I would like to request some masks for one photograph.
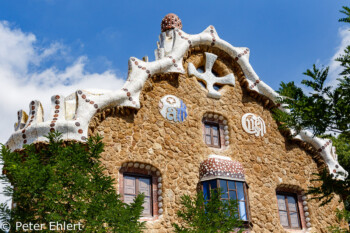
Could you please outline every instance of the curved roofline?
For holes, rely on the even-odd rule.
[[[281,96],[259,78],[250,64],[249,61],[250,50],[245,47],[235,47],[219,37],[214,27],[210,26],[202,32],[194,35],[188,34],[178,29],[173,29],[162,33],[160,37],[161,41],[161,45],[156,51],[156,61],[150,62],[144,61],[131,56],[128,62],[128,77],[122,89],[114,91],[91,92],[84,90],[79,90],[65,98],[59,95],[54,95],[51,99],[52,108],[51,111],[52,118],[44,121],[43,116],[43,109],[39,100],[31,101],[29,115],[28,117],[22,109],[18,113],[18,119],[15,125],[15,131],[8,140],[6,144],[11,150],[21,149],[24,144],[48,140],[44,136],[48,134],[50,130],[55,130],[60,131],[63,135],[63,139],[68,140],[72,139],[80,141],[85,141],[88,136],[88,129],[89,123],[95,113],[107,107],[123,106],[140,109],[140,94],[147,79],[156,74],[167,73],[185,73],[183,65],[183,58],[187,51],[192,47],[202,45],[212,46],[224,51],[239,64],[243,72],[248,83],[248,89],[256,92],[267,97],[275,104]],[[302,130],[295,138],[311,144],[316,148],[327,165],[331,174],[334,174],[336,178],[344,180],[348,174],[338,163],[337,156],[331,141],[315,137],[312,133],[306,130]],[[279,106],[282,111],[289,112],[287,108]],[[170,42],[164,42],[166,37],[172,38]],[[31,111],[34,106],[35,111]]]

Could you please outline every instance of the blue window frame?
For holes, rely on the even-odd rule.
[[[223,193],[221,196],[221,200],[224,200],[222,201],[233,199],[238,201],[238,209],[240,217],[240,219],[244,221],[248,221],[249,219],[248,205],[247,196],[246,184],[243,182],[230,180],[216,179],[212,179],[214,180],[203,181],[202,184],[202,188],[205,200],[210,198],[210,190],[212,189],[221,188]]]

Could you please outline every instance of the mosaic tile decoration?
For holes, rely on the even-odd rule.
[[[40,141],[48,141],[45,137],[52,128],[61,132],[64,140],[68,139],[72,140],[85,141],[88,135],[88,126],[91,118],[105,107],[124,106],[137,109],[140,109],[140,94],[147,80],[155,74],[166,73],[177,73],[184,74],[183,58],[190,48],[196,46],[205,45],[215,47],[220,49],[227,53],[232,59],[236,61],[241,68],[249,85],[247,87],[267,97],[277,105],[278,99],[283,98],[259,78],[249,62],[250,49],[243,47],[235,47],[223,40],[219,37],[215,28],[210,26],[200,33],[192,35],[186,33],[181,30],[182,23],[173,25],[172,16],[170,21],[168,19],[164,25],[164,29],[171,25],[169,29],[161,33],[157,48],[155,51],[156,60],[151,62],[145,61],[132,57],[128,61],[128,77],[122,89],[113,91],[103,90],[95,91],[83,90],[74,93],[66,97],[60,96],[59,105],[66,107],[65,115],[61,115],[61,110],[59,116],[63,116],[63,119],[54,120],[52,116],[44,121],[40,102],[36,100],[30,105],[28,119],[24,110],[20,110],[15,125],[15,132],[11,135],[6,143],[9,149],[14,150],[22,148],[24,144],[27,144]],[[319,153],[327,165],[329,170],[338,179],[344,180],[349,174],[339,164],[335,150],[331,143],[326,146],[327,140],[315,137],[312,133],[306,130],[302,130],[294,138],[310,143],[316,148],[320,148],[325,147]],[[289,112],[287,106],[280,105],[279,108],[285,112]],[[52,103],[52,109],[58,104]],[[79,126],[75,125],[78,121]],[[31,110],[33,106],[35,110]]]
[[[161,23],[161,31],[164,32],[170,29],[179,28],[177,29],[182,29],[182,23],[180,19],[176,14],[170,13],[171,14],[167,14],[163,19]]]
[[[209,156],[209,158],[203,161],[200,165],[199,173],[200,181],[203,181],[211,179],[222,178],[236,180],[245,180],[245,178],[244,171],[242,166],[239,162],[235,161],[232,161],[230,158],[222,156]]]
[[[173,95],[167,95],[163,97],[162,97],[158,105],[159,111],[164,118],[170,121],[175,122],[184,122],[187,117],[187,109],[186,105],[182,100],[177,97]]]

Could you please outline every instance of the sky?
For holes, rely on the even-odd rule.
[[[277,91],[281,82],[294,82],[298,85],[304,77],[302,73],[311,68],[314,63],[320,66],[330,66],[329,85],[335,85],[340,66],[334,60],[350,42],[349,25],[337,22],[343,15],[338,11],[349,2],[342,0],[275,0],[263,1],[259,0],[195,1],[153,1],[78,0],[2,0],[0,4],[0,143],[5,143],[13,131],[17,111],[21,109],[28,111],[29,102],[34,99],[42,101],[45,113],[49,112],[50,96],[57,94],[68,95],[78,89],[104,89],[115,90],[120,89],[127,77],[127,63],[130,56],[141,58],[146,55],[153,61],[162,18],[169,13],[176,13],[182,21],[184,32],[196,35],[211,25],[215,27],[220,37],[236,47],[248,47],[250,51],[250,62],[255,71],[263,81]]]

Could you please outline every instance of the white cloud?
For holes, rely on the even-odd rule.
[[[324,63],[326,63],[325,67],[329,67],[328,77],[327,78],[325,84],[325,86],[329,86],[336,87],[339,82],[337,79],[341,77],[338,73],[341,73],[343,69],[340,65],[340,62],[334,60],[337,58],[342,54],[344,54],[344,50],[349,44],[350,46],[350,28],[348,27],[341,27],[338,31],[338,35],[340,39],[340,45],[335,48],[335,52],[333,56],[329,58],[329,60],[323,63],[320,59],[317,59],[315,64],[318,69],[324,67]],[[300,84],[299,87],[301,87],[304,93],[310,94],[314,93],[313,89]],[[312,70],[312,66],[308,69]]]
[[[49,113],[50,109],[50,96],[57,94],[68,95],[79,89],[108,89],[115,90],[120,88],[125,81],[121,78],[117,77],[113,70],[107,70],[102,73],[93,73],[86,71],[86,65],[88,58],[84,56],[76,58],[72,64],[68,64],[65,68],[59,69],[54,66],[46,67],[44,64],[52,59],[57,59],[61,56],[63,61],[67,55],[66,47],[60,43],[54,42],[48,46],[41,46],[34,34],[25,32],[15,28],[5,21],[0,21],[0,123],[0,142],[5,143],[13,131],[13,126],[16,121],[16,112],[21,109],[27,111],[31,100],[40,100],[43,105],[45,113]]]
[[[334,60],[339,57],[342,54],[344,54],[344,50],[349,44],[350,46],[350,28],[348,27],[343,27],[341,28],[340,28],[338,33],[340,38],[341,38],[341,42],[339,46],[336,48],[336,52],[335,53],[331,58],[328,64],[329,68],[328,82],[326,84],[331,86],[335,86],[338,82],[336,79],[340,77],[339,74],[342,70],[342,66],[341,68],[340,64],[341,63]]]
[[[5,143],[13,131],[13,126],[16,121],[17,111],[21,109],[28,111],[30,100],[41,100],[45,113],[48,114],[50,110],[50,96],[57,94],[68,95],[79,89],[108,89],[115,90],[121,88],[124,82],[122,78],[117,77],[115,73],[111,70],[107,70],[102,73],[91,73],[86,71],[85,66],[88,58],[84,56],[76,58],[72,64],[68,64],[64,69],[60,70],[54,66],[46,67],[44,63],[54,58],[66,59],[68,49],[62,44],[55,42],[48,46],[41,46],[38,42],[34,34],[24,32],[19,29],[14,28],[11,24],[5,21],[0,21],[0,123],[0,143]],[[0,203],[8,199],[0,194]]]

